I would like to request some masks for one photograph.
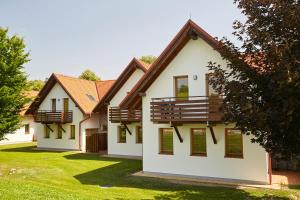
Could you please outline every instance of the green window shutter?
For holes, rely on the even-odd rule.
[[[119,126],[118,129],[118,143],[126,143],[126,128],[123,126]]]
[[[197,155],[206,155],[206,129],[202,128],[198,128],[196,129],[192,129],[191,132],[191,140],[192,150],[192,154]]]
[[[232,129],[226,129],[226,156],[229,157],[243,157],[243,144],[242,135],[240,130]]]
[[[173,129],[165,128],[160,130],[160,144],[161,150],[160,148],[160,153],[171,154],[173,154]]]

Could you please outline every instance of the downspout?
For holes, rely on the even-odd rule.
[[[268,153],[268,163],[269,167],[268,165],[269,180],[269,184],[272,185],[272,154],[270,153]]]
[[[82,133],[81,128],[81,124],[87,120],[91,118],[91,114],[89,114],[88,117],[85,118],[79,122],[79,150],[82,151],[81,146],[81,131]]]

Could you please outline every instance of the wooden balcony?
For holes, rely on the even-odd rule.
[[[55,123],[61,124],[68,123],[72,123],[73,119],[73,112],[71,111],[66,111],[68,112],[62,111],[58,111],[60,110],[55,111],[47,110],[40,110],[35,113],[34,118],[35,122],[46,124],[50,124]]]
[[[217,96],[191,96],[184,99],[180,99],[175,97],[157,98],[152,98],[151,107],[151,121],[155,123],[175,123],[182,124],[193,123],[216,122],[222,122],[223,114],[221,110],[222,98]]]
[[[110,114],[109,118],[112,123],[127,123],[136,122],[140,122],[142,117],[142,111],[139,109],[133,109],[135,110],[121,108],[119,107],[111,107],[109,110],[109,114]]]

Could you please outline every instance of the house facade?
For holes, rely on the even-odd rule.
[[[128,65],[118,78],[115,83],[107,94],[94,109],[94,112],[99,113],[107,113],[108,119],[108,154],[116,156],[120,155],[131,156],[142,156],[142,143],[141,120],[141,107],[137,105],[137,108],[130,113],[125,110],[120,109],[119,105],[129,92],[133,89],[134,85],[138,82],[145,73],[149,67],[146,63],[134,58]],[[106,104],[108,109],[101,109],[101,108],[106,108]],[[133,118],[130,117],[132,114]]]
[[[240,130],[235,129],[235,124],[222,121],[222,114],[219,109],[222,103],[222,97],[217,95],[207,81],[211,75],[207,67],[208,62],[212,61],[226,67],[226,62],[217,50],[218,42],[193,22],[189,20],[146,73],[125,98],[120,105],[121,109],[134,110],[137,105],[142,105],[143,165],[143,171],[152,173],[198,177],[208,179],[218,179],[236,181],[246,181],[265,184],[270,183],[271,170],[269,156],[262,147],[257,144],[251,143],[251,136],[243,135]]]
[[[80,79],[57,74],[52,74],[38,96],[26,112],[27,115],[33,115],[36,123],[37,143],[38,148],[70,150],[90,151],[90,150],[94,151],[94,145],[88,146],[91,137],[96,138],[93,140],[106,140],[106,129],[107,121],[106,116],[93,115],[91,111],[99,101],[99,99],[106,93],[113,83],[115,81],[105,81],[97,82]],[[97,152],[106,149],[105,144],[103,149],[96,149]],[[99,123],[99,118],[103,118],[102,123]],[[99,143],[99,141],[95,141],[95,143]]]

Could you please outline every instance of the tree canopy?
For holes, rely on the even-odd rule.
[[[28,58],[29,54],[25,52],[25,45],[22,38],[15,35],[10,37],[8,34],[8,30],[0,27],[0,140],[3,140],[5,138],[5,134],[13,132],[19,128],[20,124],[20,119],[19,114],[29,100],[29,99],[25,97],[24,90],[26,87],[26,75],[24,71],[24,64],[28,62]]]
[[[82,73],[79,77],[79,78],[92,81],[97,81],[102,79],[98,76],[92,71],[88,69],[83,72]]]
[[[242,44],[240,48],[225,38],[221,40],[219,51],[228,62],[227,66],[221,66],[217,63],[210,63],[209,67],[215,75],[211,82],[214,88],[225,95],[223,109],[225,113],[225,120],[232,122],[236,122],[236,126],[245,133],[254,135],[252,142],[258,143],[265,148],[268,152],[279,153],[286,155],[296,154],[300,153],[300,59],[300,8],[299,1],[295,0],[267,0],[263,1],[251,0],[234,0],[238,7],[247,18],[244,24],[238,21],[234,22],[234,26],[235,32],[233,33]]]
[[[139,59],[144,62],[148,64],[150,64],[154,63],[154,61],[158,58],[156,56],[150,55],[145,55],[147,56],[143,56],[140,58]]]
[[[41,80],[28,80],[27,83],[27,88],[28,86],[27,90],[40,91],[45,84],[45,82]]]

